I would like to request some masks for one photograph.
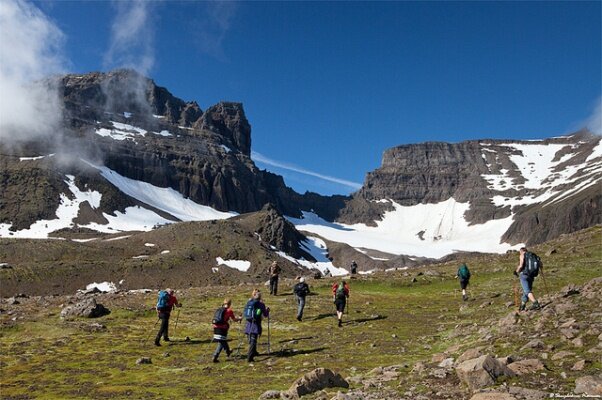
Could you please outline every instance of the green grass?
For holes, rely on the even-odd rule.
[[[272,311],[270,326],[272,356],[262,355],[251,366],[242,358],[248,347],[242,342],[241,357],[228,360],[222,353],[219,364],[210,363],[215,344],[210,342],[212,335],[210,320],[224,297],[232,297],[235,310],[239,315],[251,290],[250,286],[187,289],[179,296],[184,305],[179,314],[173,312],[170,327],[173,342],[158,348],[151,343],[158,327],[155,313],[151,309],[155,301],[155,293],[132,298],[120,297],[103,303],[113,311],[110,315],[96,320],[61,321],[58,299],[48,307],[36,305],[24,319],[14,322],[3,312],[0,334],[1,397],[5,399],[32,398],[56,399],[107,398],[147,399],[174,398],[217,399],[256,398],[267,389],[286,390],[297,377],[318,367],[330,368],[345,376],[364,374],[377,366],[402,365],[402,380],[390,386],[403,393],[407,385],[416,385],[416,392],[428,392],[429,384],[409,374],[414,363],[420,360],[429,362],[433,354],[442,352],[454,345],[459,345],[455,357],[465,349],[482,343],[477,329],[483,324],[506,315],[511,310],[505,304],[513,301],[513,286],[516,281],[511,274],[517,259],[515,255],[480,256],[467,260],[473,276],[469,290],[471,301],[462,303],[457,281],[453,279],[458,265],[449,263],[420,269],[440,272],[441,276],[420,276],[417,283],[410,282],[416,271],[407,276],[400,272],[367,276],[351,281],[350,309],[343,328],[337,328],[330,290],[331,281],[310,281],[315,294],[309,297],[303,323],[295,321],[296,307],[289,288],[281,286],[281,296],[266,296],[265,301]],[[554,242],[559,253],[544,259],[547,283],[550,291],[555,291],[569,283],[583,284],[594,277],[602,275],[599,262],[602,258],[600,227]],[[515,354],[524,343],[518,342],[498,341],[489,347],[499,354]],[[237,348],[242,337],[237,323],[230,330],[231,347]],[[84,328],[94,322],[103,323],[107,329],[99,332],[87,332]],[[457,325],[473,326],[463,338],[452,334]],[[263,355],[267,352],[267,320],[259,350]],[[151,365],[135,365],[139,357],[152,357]],[[535,294],[543,294],[544,286],[539,278],[535,288]],[[561,384],[569,387],[576,374],[570,373]],[[587,370],[601,367],[599,360],[587,366]],[[541,256],[550,245],[535,249]],[[557,372],[550,373],[553,379],[562,380]],[[588,341],[581,355],[593,344]]]

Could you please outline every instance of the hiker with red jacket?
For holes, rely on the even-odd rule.
[[[347,301],[349,297],[349,286],[344,280],[339,282],[335,282],[332,286],[332,290],[334,303],[336,308],[338,322],[338,326],[342,328],[342,318]]]
[[[246,320],[245,335],[248,335],[249,345],[249,349],[247,359],[248,362],[253,362],[255,356],[260,355],[257,351],[257,342],[262,333],[262,327],[261,322],[263,317],[269,317],[269,307],[266,307],[262,300],[261,293],[259,290],[255,289],[252,294],[252,296],[247,303],[244,310],[243,315]],[[269,318],[268,320],[268,329],[269,327]],[[269,334],[268,336],[268,344],[269,342]]]
[[[226,298],[223,303],[223,304],[215,313],[213,321],[212,320],[214,333],[213,340],[218,342],[217,348],[213,354],[213,362],[217,364],[219,355],[222,350],[225,350],[228,357],[232,354],[227,341],[227,337],[229,328],[229,319],[238,322],[243,319],[239,317],[236,317],[231,307],[231,299]]]
[[[181,307],[182,305],[177,299],[175,295],[175,291],[168,288],[159,292],[159,296],[158,301],[156,308],[158,315],[158,317],[161,321],[161,325],[154,342],[155,346],[160,346],[160,340],[162,335],[164,341],[169,341],[168,330],[170,314],[174,306],[177,307]]]

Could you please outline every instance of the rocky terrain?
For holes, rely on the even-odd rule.
[[[515,252],[502,255],[466,254],[464,260],[473,272],[467,301],[462,301],[456,279],[457,260],[444,261],[407,271],[380,272],[350,280],[351,298],[342,329],[335,326],[330,286],[335,279],[309,280],[313,294],[309,296],[303,323],[295,321],[295,306],[290,291],[294,280],[281,282],[281,295],[264,298],[271,310],[269,343],[266,329],[260,341],[260,354],[251,365],[244,360],[246,345],[236,323],[229,334],[235,353],[229,359],[223,353],[218,364],[211,363],[211,316],[224,297],[231,297],[238,315],[254,285],[250,284],[175,287],[184,306],[173,315],[170,334],[172,341],[156,348],[149,339],[156,330],[156,291],[118,289],[110,293],[83,293],[55,296],[16,295],[0,301],[0,359],[3,399],[54,398],[197,398],[408,399],[535,399],[602,395],[600,370],[602,366],[602,266],[602,230],[599,226],[555,239],[532,249],[543,258],[544,271],[535,281],[534,292],[544,307],[540,311],[516,312],[516,279],[512,274],[518,257]]]

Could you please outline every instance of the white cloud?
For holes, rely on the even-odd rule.
[[[223,46],[224,40],[232,24],[232,20],[236,14],[238,6],[235,2],[227,1],[212,1],[204,3],[206,12],[204,17],[197,24],[197,30],[196,34],[198,41],[198,46],[202,52],[221,61],[227,60]]]
[[[63,56],[64,34],[42,11],[32,4],[22,0],[1,0],[0,5],[0,93],[0,139],[10,143],[55,133],[61,119],[61,105],[56,87],[49,85],[34,84],[35,81],[53,74],[63,72],[66,61]]]
[[[125,67],[134,69],[141,73],[146,75],[150,71],[154,64],[154,50],[153,46],[154,36],[154,32],[152,28],[151,13],[152,2],[138,0],[134,1],[120,1],[115,3],[116,11],[116,15],[111,28],[111,39],[109,48],[104,58],[104,62],[105,68],[110,69],[118,67]]]
[[[259,153],[252,151],[251,158],[256,162],[263,163],[263,164],[283,169],[318,178],[322,180],[339,184],[357,190],[363,186],[360,183],[349,181],[311,171],[294,165],[270,159]]]
[[[598,135],[602,135],[602,96],[597,101],[593,111],[589,118],[587,119],[586,123],[586,127],[592,132]]]

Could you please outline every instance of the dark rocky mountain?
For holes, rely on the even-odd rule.
[[[149,190],[141,184],[153,184],[152,196],[158,196],[161,190],[172,189],[184,199],[221,211],[242,213],[255,212],[270,204],[263,216],[255,218],[253,228],[267,244],[297,257],[312,258],[294,243],[302,237],[281,215],[300,217],[303,211],[312,210],[326,220],[349,224],[364,223],[373,226],[395,207],[437,203],[450,199],[470,205],[463,218],[472,225],[513,216],[513,223],[500,240],[513,244],[522,243],[534,244],[602,222],[602,152],[599,138],[584,130],[569,136],[536,141],[475,140],[458,143],[425,143],[399,146],[385,151],[381,167],[367,174],[363,187],[352,196],[323,196],[313,193],[299,194],[286,186],[282,177],[257,168],[251,158],[251,126],[240,103],[222,102],[202,110],[196,102],[185,102],[151,80],[131,70],[118,70],[112,72],[62,76],[51,80],[63,100],[63,126],[44,138],[9,146],[0,142],[0,236],[11,236],[16,232],[28,229],[36,222],[57,220],[69,204],[77,209],[67,224],[57,229],[86,230],[93,226],[111,226],[113,219],[136,207],[154,212],[163,223],[182,219],[176,207],[163,207],[138,194]],[[385,266],[412,266],[416,259],[389,258],[390,263],[378,263],[379,257],[354,254],[358,247],[338,246],[344,263],[350,258],[367,259],[360,269],[367,270],[376,264]]]

